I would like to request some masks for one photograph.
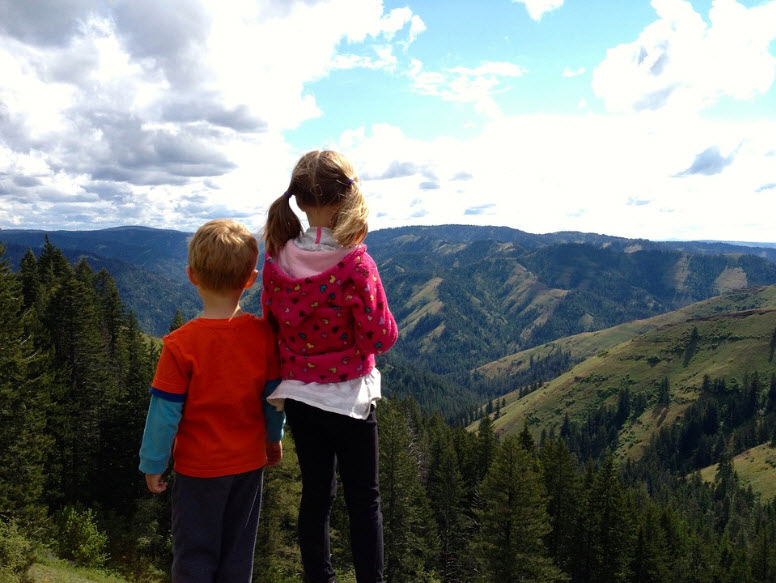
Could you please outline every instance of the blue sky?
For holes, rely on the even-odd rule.
[[[229,216],[260,230],[269,204],[284,191],[293,164],[305,150],[337,148],[353,159],[371,205],[371,229],[417,224],[459,223],[508,226],[536,233],[571,230],[656,239],[707,239],[776,242],[776,0],[492,0],[472,1],[288,0],[116,0],[0,0],[0,228],[88,229],[130,224],[191,230],[210,218]]]

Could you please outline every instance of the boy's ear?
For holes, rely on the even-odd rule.
[[[245,289],[249,288],[253,285],[257,278],[258,274],[258,270],[254,269],[251,275],[247,281],[244,287]]]
[[[186,268],[186,272],[189,280],[194,286],[198,286],[199,284],[198,279],[189,265],[187,265]]]

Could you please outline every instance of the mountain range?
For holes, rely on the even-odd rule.
[[[510,228],[455,225],[395,228],[370,232],[366,241],[370,254],[375,258],[402,335],[387,366],[419,371],[426,375],[425,383],[453,386],[471,399],[461,398],[460,403],[482,401],[482,396],[503,394],[514,388],[515,376],[483,374],[489,364],[560,339],[664,314],[729,291],[776,283],[776,248],[770,243],[741,245],[709,241],[661,242],[576,232],[534,234]],[[104,267],[115,279],[122,298],[147,333],[157,336],[165,334],[177,308],[186,319],[196,316],[200,299],[185,277],[186,242],[191,233],[132,226],[90,231],[0,230],[12,268],[30,248],[37,255],[47,238],[73,262],[84,256],[96,271]],[[243,307],[259,313],[260,283],[246,293]],[[523,375],[520,382],[537,380]]]
[[[632,463],[655,455],[655,444],[680,439],[667,450],[677,471],[699,470],[708,481],[714,477],[715,465],[702,466],[712,436],[687,436],[693,415],[712,402],[728,415],[752,379],[776,374],[776,247],[769,243],[740,245],[720,242],[657,242],[572,232],[539,235],[506,228],[449,225],[380,230],[370,233],[366,242],[378,265],[401,335],[394,349],[379,361],[387,395],[412,395],[426,412],[437,411],[449,420],[477,428],[477,419],[488,413],[498,435],[529,431],[536,436],[564,432],[580,456],[597,456],[605,446]],[[187,232],[139,227],[124,227],[93,231],[0,230],[0,240],[14,269],[30,248],[37,256],[47,238],[73,262],[85,257],[95,271],[104,268],[113,276],[126,307],[132,310],[144,331],[157,337],[166,333],[177,309],[188,319],[199,311],[199,298],[185,276]],[[723,423],[713,438],[730,445],[738,472],[763,495],[776,496],[776,481],[768,478],[776,464],[776,451],[767,443],[776,395],[756,397],[760,413],[750,411],[737,426]],[[246,292],[243,307],[259,313],[260,283]],[[709,389],[712,378],[732,385],[722,392]],[[676,457],[683,446],[693,452],[692,460]],[[705,458],[719,460],[718,447]]]

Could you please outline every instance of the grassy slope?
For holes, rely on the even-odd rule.
[[[113,575],[107,574],[95,569],[90,569],[73,566],[67,562],[54,559],[41,559],[41,561],[34,564],[29,570],[27,574],[27,580],[31,583],[126,583],[127,580]]]
[[[513,374],[528,367],[531,354],[535,359],[539,359],[556,349],[569,350],[573,361],[579,362],[598,354],[638,335],[661,327],[682,322],[694,318],[699,318],[721,313],[759,308],[776,307],[776,286],[770,286],[747,292],[736,292],[689,305],[681,309],[647,319],[637,320],[602,330],[567,337],[505,357],[480,367],[477,371],[487,377],[501,377]]]
[[[735,469],[739,477],[743,482],[751,485],[754,492],[760,494],[763,499],[772,499],[776,494],[776,449],[767,444],[762,444],[740,454],[733,459]],[[717,463],[701,470],[701,476],[706,481],[713,481],[717,470]]]
[[[594,333],[574,336],[554,343],[570,350],[574,358],[586,358],[571,370],[519,400],[515,392],[508,395],[500,418],[495,421],[495,430],[501,434],[518,433],[526,419],[536,436],[543,428],[559,430],[566,413],[573,420],[580,420],[604,403],[615,404],[619,390],[627,385],[633,394],[643,391],[652,396],[658,381],[667,376],[672,388],[672,406],[658,409],[651,405],[632,426],[626,427],[621,439],[621,453],[636,456],[652,434],[664,424],[673,422],[696,397],[704,375],[715,377],[739,376],[745,371],[776,372],[776,360],[769,362],[769,344],[776,325],[776,285],[720,296],[652,319],[626,324]],[[694,326],[701,336],[698,351],[685,363],[684,348]],[[495,375],[503,365],[503,359],[490,365]],[[515,357],[511,365],[526,359],[527,352]]]

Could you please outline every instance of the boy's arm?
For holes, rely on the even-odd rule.
[[[166,486],[161,480],[160,476],[165,471],[171,454],[172,446],[182,414],[185,396],[165,392],[152,388],[148,413],[140,451],[140,462],[139,469],[146,474],[146,480],[150,491],[157,493],[163,491]]]

